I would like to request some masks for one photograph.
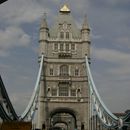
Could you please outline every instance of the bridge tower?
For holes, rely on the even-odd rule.
[[[40,85],[40,91],[38,103],[38,110],[37,129],[47,129],[51,127],[61,127],[65,130],[75,130],[73,129],[82,130],[87,130],[89,121],[88,117],[89,111],[89,92],[87,80],[87,75],[85,69],[85,54],[90,58],[90,41],[89,36],[90,30],[87,21],[86,17],[84,18],[83,23],[81,29],[77,27],[73,18],[71,15],[71,11],[66,3],[60,10],[53,26],[49,27],[47,23],[46,17],[43,17],[40,28],[40,38],[39,42],[40,46],[39,51],[39,57],[44,53],[44,60],[43,71],[41,80]]]

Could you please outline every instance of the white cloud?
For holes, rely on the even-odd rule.
[[[123,51],[119,51],[115,49],[101,48],[93,48],[93,54],[95,61],[93,64],[95,64],[94,67],[95,65],[94,69],[92,66],[92,70],[94,78],[95,83],[103,100],[107,107],[110,108],[111,111],[116,112],[122,112],[129,108],[130,107],[128,102],[129,98],[129,94],[130,88],[129,86],[130,82],[130,54]],[[101,62],[96,62],[99,61]],[[115,104],[116,101],[116,106]]]
[[[30,43],[30,39],[31,39],[29,35],[24,32],[21,28],[14,26],[16,27],[11,26],[9,27],[8,27],[3,30],[1,28],[0,33],[0,56],[4,56],[6,55],[6,51],[11,48],[18,46],[26,46]]]
[[[55,15],[58,11],[60,7],[64,2],[60,0],[53,0],[55,1],[49,0],[10,0],[0,6],[0,12],[0,56],[7,56],[9,53],[9,49],[16,47],[27,46],[30,42],[30,36],[24,31],[22,27],[26,25],[26,29],[29,29],[25,23],[31,24],[40,19],[45,10],[48,14],[48,21],[50,22]],[[112,39],[113,42],[115,38],[117,38],[115,42],[121,44],[121,43],[129,46],[129,41],[128,37],[119,37],[123,35],[126,28],[122,25],[128,25],[124,21],[129,15],[129,11],[125,11],[125,13],[120,10],[120,7],[116,8],[110,8],[115,7],[119,5],[119,3],[126,3],[127,0],[121,1],[123,0],[109,0],[103,1],[106,3],[104,7],[101,1],[96,2],[96,0],[90,1],[92,0],[73,0],[69,2],[71,11],[72,9],[72,14],[77,20],[81,26],[80,20],[82,23],[84,14],[87,13],[88,17],[88,21],[90,20],[89,24],[91,25],[95,33],[91,35],[93,39],[99,42],[104,45],[112,48],[114,46],[107,41],[105,36]],[[110,103],[111,108],[115,108],[115,110],[119,110],[119,100],[120,95],[116,94],[113,90],[115,86],[122,86],[125,82],[119,81],[118,83],[111,80],[121,75],[122,73],[122,79],[126,78],[125,74],[129,75],[130,73],[129,69],[130,63],[130,58],[129,54],[122,52],[124,51],[119,51],[112,49],[104,49],[106,48],[100,49],[94,48],[92,52],[97,59],[101,61],[100,65],[97,65],[95,71],[97,79],[101,86],[104,92],[104,96],[108,99],[105,101]],[[27,77],[20,78],[16,80],[16,78],[10,79],[8,73],[14,73],[12,69],[16,69],[15,77],[21,77],[19,70],[25,70],[25,66],[21,61],[21,66],[24,67],[20,69],[14,66],[19,64],[13,62],[11,66],[10,59],[9,61],[7,57],[4,59],[11,68],[6,68],[4,63],[2,68],[0,65],[0,70],[5,74],[6,72],[6,78],[9,85],[7,86],[14,86],[10,89],[13,91],[16,87],[19,91],[22,90],[27,93],[26,94],[18,92],[10,93],[13,101],[18,111],[23,111],[27,104],[27,102],[30,96],[26,91],[27,87],[18,87],[21,86],[30,86],[25,82]],[[104,61],[108,62],[107,69],[102,68],[106,68],[106,67],[101,64],[105,62]],[[122,95],[128,97],[127,101],[129,101],[129,90],[127,96],[125,92]],[[32,70],[30,76],[30,80],[33,76],[31,75],[37,70]],[[98,69],[99,66],[102,67],[101,73]],[[26,65],[26,69],[30,68],[30,65]],[[116,65],[114,67],[110,66],[111,63]],[[91,4],[91,2],[95,3],[96,7]],[[114,37],[117,33],[119,38]],[[29,53],[28,55],[28,61],[30,61]],[[100,44],[93,43],[97,46]],[[101,39],[106,42],[99,41]],[[13,59],[17,57],[9,57]],[[31,80],[28,84],[32,84]],[[105,72],[109,75],[104,75]],[[113,100],[109,99],[110,96]],[[127,109],[126,105],[123,106]],[[13,84],[14,81],[17,84]],[[115,102],[118,104],[115,106]],[[36,52],[35,48],[33,48]],[[110,86],[114,86],[113,88]],[[103,37],[101,36],[106,35]],[[130,103],[128,102],[127,105]],[[23,99],[23,101],[20,100]],[[25,95],[25,100],[24,98]],[[122,101],[124,104],[123,100]]]
[[[130,68],[129,70],[130,66],[129,68],[130,64],[130,53],[127,53],[119,51],[113,49],[109,49],[101,48],[103,49],[99,48],[101,49],[93,49],[93,53],[94,57],[98,59],[99,60],[104,61],[109,63],[107,64],[111,64],[112,62],[113,66],[109,66],[105,71],[107,73],[111,75],[111,76],[115,76],[119,78],[120,77],[121,79],[125,79],[129,74],[130,77]]]
[[[43,5],[38,4],[38,2],[34,0],[35,1],[29,0],[11,0],[7,2],[7,4],[1,8],[0,9],[0,13],[1,21],[4,21],[5,23],[12,24],[17,25],[15,24],[31,23],[35,22],[37,20],[42,16],[44,11],[46,10],[48,12],[50,11],[45,7],[41,6]]]
[[[108,62],[114,63],[120,65],[118,64],[123,64],[130,61],[130,54],[128,53],[122,52],[117,50],[111,49],[102,48],[98,49],[96,48],[95,50],[93,47],[93,55],[98,59]]]
[[[120,36],[122,37],[117,37],[119,38],[115,39],[115,42],[118,44],[116,45],[122,47],[126,48],[130,48],[130,37],[128,36]]]

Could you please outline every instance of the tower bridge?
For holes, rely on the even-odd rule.
[[[103,102],[99,95],[95,85],[91,74],[90,65],[90,47],[91,43],[90,38],[90,30],[86,16],[83,21],[82,28],[80,29],[77,27],[71,15],[71,11],[67,5],[64,5],[60,10],[58,14],[57,18],[53,26],[51,27],[48,26],[46,17],[43,17],[40,28],[39,49],[39,70],[34,90],[32,96],[28,105],[24,112],[20,115],[17,115],[12,105],[7,93],[3,82],[0,76],[0,117],[3,122],[12,121],[30,121],[37,125],[32,129],[43,130],[50,130],[54,129],[71,130],[87,130],[122,129],[127,129],[130,124],[130,112],[128,112],[122,116],[118,116],[110,111],[108,109]]]

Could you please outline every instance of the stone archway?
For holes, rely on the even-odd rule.
[[[50,112],[50,118],[49,116],[50,122],[50,126],[53,127],[57,124],[58,124],[60,128],[61,127],[65,130],[69,130],[78,128],[77,127],[77,114],[73,109],[67,108],[58,108],[54,109],[54,110]],[[60,124],[60,123],[63,123],[67,126],[63,128]]]

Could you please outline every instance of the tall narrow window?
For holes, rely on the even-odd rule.
[[[64,84],[63,84],[59,86],[59,96],[68,96],[69,94],[69,89],[68,85]]]
[[[71,96],[76,96],[76,89],[71,89]]]
[[[48,97],[50,97],[51,96],[50,89],[51,88],[48,88],[47,93]]]
[[[55,43],[54,46],[54,50],[57,51],[58,49],[58,43]]]
[[[60,75],[63,76],[68,76],[69,74],[69,69],[67,65],[62,65],[60,68]]]
[[[66,32],[66,39],[69,39],[69,32]]]
[[[60,38],[63,39],[64,37],[64,32],[60,32]]]
[[[56,88],[52,88],[52,96],[57,96],[57,89]]]
[[[60,46],[60,51],[63,51],[64,49],[64,44],[61,43]]]
[[[70,44],[66,43],[66,51],[69,51],[69,45]]]
[[[53,68],[50,68],[50,74],[52,77],[53,73]]]
[[[71,44],[71,50],[75,50],[75,44],[73,44],[75,43]]]
[[[77,67],[75,70],[75,76],[79,76],[79,69]]]

